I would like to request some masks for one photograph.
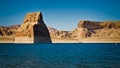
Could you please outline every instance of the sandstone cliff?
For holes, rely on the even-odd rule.
[[[78,23],[78,28],[83,28],[92,29],[96,29],[109,28],[107,29],[113,28],[117,29],[120,28],[120,21],[102,21],[104,22],[91,21],[89,21],[83,20]]]
[[[102,41],[100,40],[105,41],[105,40],[110,41],[120,41],[120,21],[106,21],[102,22],[90,21],[81,21],[78,23],[78,27],[71,32],[72,35],[71,36],[75,39],[81,40],[89,38],[90,40],[88,41],[93,41],[93,39],[99,41],[97,40]]]
[[[78,27],[71,31],[61,31],[55,30],[57,31],[51,31],[50,34],[51,38],[54,39],[64,39],[73,40],[77,40],[78,42],[87,41],[120,41],[120,21],[106,21],[102,22],[92,21],[83,20],[78,23]]]
[[[41,12],[31,12],[33,13],[29,13],[26,15],[23,23],[20,27],[16,32],[15,37],[15,42],[18,43],[51,43],[51,39],[49,33],[49,32],[43,20],[43,17]]]

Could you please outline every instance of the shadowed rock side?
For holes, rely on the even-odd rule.
[[[51,40],[49,32],[46,26],[42,20],[41,23],[40,23],[36,25],[34,25],[34,30],[33,28],[34,34],[34,43],[51,43]]]
[[[28,13],[25,18],[24,21],[24,22],[16,32],[16,33],[15,36],[16,34],[15,39],[15,43],[51,43],[51,40],[48,29],[47,28],[43,21],[42,13],[40,12],[35,12],[31,13]]]

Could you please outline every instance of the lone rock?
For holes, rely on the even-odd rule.
[[[25,16],[24,21],[24,22],[16,32],[15,37],[15,43],[51,43],[51,40],[49,32],[46,25],[45,24],[43,20],[43,17],[41,12],[31,12],[33,13],[29,13]]]

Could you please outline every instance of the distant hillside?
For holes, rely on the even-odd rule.
[[[4,36],[9,35],[11,35],[21,26],[17,24],[16,25],[6,26],[0,26],[0,37],[2,34],[2,36],[6,35]],[[58,30],[52,27],[48,26],[47,29],[48,27],[49,32],[55,31],[59,31]],[[9,32],[10,32],[10,33],[9,34]]]
[[[14,35],[16,30],[21,26],[19,25],[13,25],[9,26],[0,26],[0,36],[5,36]]]
[[[58,31],[58,30],[50,26],[47,26],[47,27],[49,31],[50,32],[54,31]]]
[[[8,26],[8,28],[13,29],[17,29],[21,26],[17,24],[15,25]]]
[[[49,33],[51,34],[51,38],[56,39],[69,39],[81,41],[83,40],[84,41],[120,41],[120,21],[108,21],[100,22],[94,21],[90,21],[82,20],[84,21],[80,21],[78,24],[78,27],[71,31],[56,31]]]

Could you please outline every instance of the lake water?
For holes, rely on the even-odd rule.
[[[81,43],[77,44],[73,44],[69,43],[70,44],[0,44],[0,68],[120,68],[120,44],[109,43],[99,44],[95,43],[97,44],[84,43],[86,44]]]

